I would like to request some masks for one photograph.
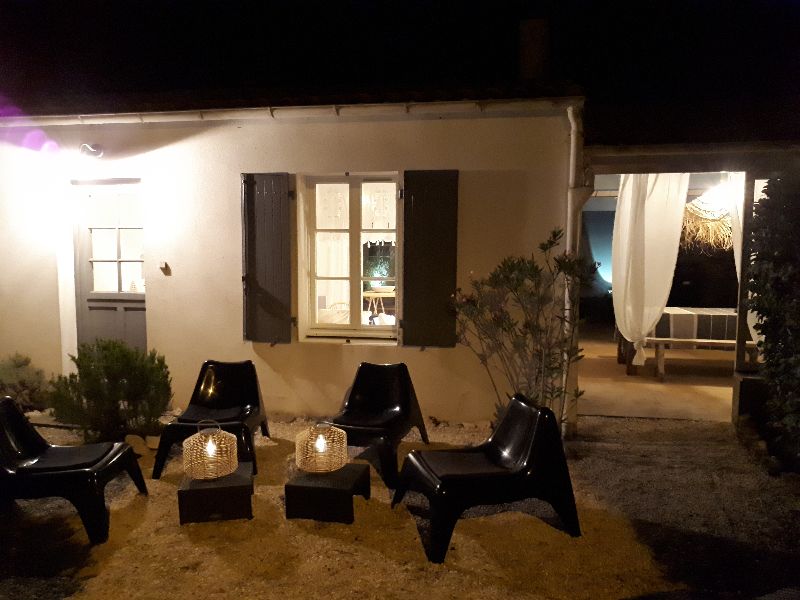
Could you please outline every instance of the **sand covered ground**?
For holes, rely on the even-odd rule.
[[[140,461],[151,494],[141,497],[124,474],[109,484],[106,495],[111,511],[110,541],[91,548],[74,509],[62,499],[22,501],[0,515],[3,539],[0,549],[0,597],[17,600],[73,597],[82,599],[139,598],[457,598],[486,600],[512,598],[618,599],[623,598],[753,598],[788,588],[800,588],[800,480],[794,475],[770,477],[756,445],[740,444],[730,424],[689,421],[582,417],[579,438],[566,444],[583,536],[575,539],[562,532],[549,506],[536,501],[470,511],[458,524],[444,565],[428,564],[420,543],[420,530],[425,531],[424,498],[410,494],[411,513],[405,504],[391,510],[389,492],[372,471],[372,499],[355,498],[355,522],[350,525],[284,519],[283,487],[293,461],[295,434],[309,422],[272,419],[272,440],[256,437],[260,471],[255,480],[254,519],[179,525],[176,492],[182,478],[180,457],[176,453],[160,480],[149,479],[155,452],[145,451]],[[478,443],[488,435],[488,425],[429,425],[430,436],[435,448]],[[68,436],[62,431],[43,429],[55,442],[63,443]],[[422,445],[410,435],[399,454]]]

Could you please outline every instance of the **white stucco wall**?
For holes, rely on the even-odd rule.
[[[47,127],[45,133],[60,145],[62,158],[47,158],[59,164],[36,177],[38,154],[0,140],[0,234],[15,256],[0,267],[0,350],[26,352],[47,372],[61,371],[63,326],[74,307],[65,307],[59,320],[56,230],[71,230],[69,218],[55,217],[52,206],[68,196],[70,178],[140,177],[145,210],[148,345],[165,355],[173,377],[174,406],[186,405],[201,363],[204,359],[235,360],[251,359],[256,363],[267,410],[314,415],[332,414],[338,407],[360,361],[408,363],[424,414],[446,419],[488,419],[495,401],[487,376],[467,349],[424,349],[350,344],[296,343],[271,347],[242,340],[241,240],[241,172],[282,172],[310,174],[418,169],[459,169],[458,283],[466,287],[470,272],[483,275],[507,254],[530,253],[554,226],[563,226],[568,180],[569,123],[563,116],[317,122],[261,120],[235,122]],[[88,167],[64,158],[82,142],[103,144],[106,155]],[[49,222],[50,236],[33,233],[43,220]],[[166,277],[157,266],[168,261],[172,274]],[[37,183],[45,182],[49,193],[42,195]]]

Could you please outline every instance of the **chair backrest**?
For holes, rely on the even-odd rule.
[[[526,468],[531,461],[534,445],[534,440],[543,421],[542,417],[543,411],[549,410],[534,407],[524,395],[518,393],[513,396],[509,402],[504,415],[485,445],[486,450],[491,460],[504,467],[515,471]]]
[[[189,404],[195,404],[210,408],[231,408],[243,406],[261,407],[261,395],[256,370],[252,361],[232,362],[223,362],[212,360],[206,360],[202,366]]]
[[[4,466],[15,467],[20,463],[37,456],[50,446],[30,423],[11,397],[6,396],[0,399],[0,460]]]
[[[345,404],[346,409],[372,413],[379,413],[387,410],[396,409],[404,414],[410,414],[411,407],[415,394],[408,369],[404,363],[392,364],[377,364],[362,362],[359,366],[351,389]]]

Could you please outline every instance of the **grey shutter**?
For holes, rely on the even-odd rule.
[[[403,306],[402,337],[404,345],[419,346],[453,347],[456,342],[455,315],[452,309],[452,296],[456,285],[458,170],[441,171],[405,171],[404,178]]]
[[[268,174],[242,174],[243,255],[244,323],[244,338],[256,342],[291,343],[291,313],[289,175],[285,173]]]

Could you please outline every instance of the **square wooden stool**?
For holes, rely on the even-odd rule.
[[[185,476],[178,490],[178,499],[180,524],[192,522],[202,522],[245,518],[252,519],[252,508],[251,499],[253,492],[252,462],[241,462],[235,472],[226,476],[210,480],[192,480]]]
[[[286,519],[305,518],[331,522],[352,523],[354,519],[353,504],[353,495],[360,495],[366,499],[370,499],[370,483],[369,464],[351,463],[336,471],[328,473],[314,473],[300,472],[289,480],[285,486],[285,503]]]

